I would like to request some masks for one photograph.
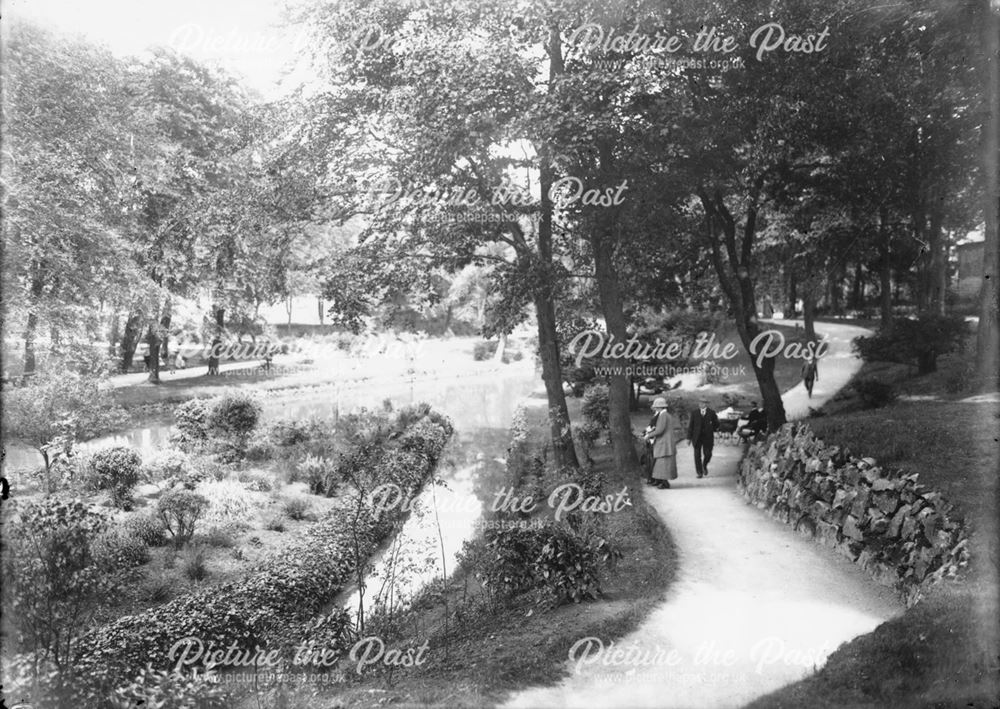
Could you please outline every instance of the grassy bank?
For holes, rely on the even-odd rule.
[[[941,491],[971,526],[971,565],[962,581],[941,584],[907,612],[836,650],[822,671],[751,704],[757,709],[784,707],[996,707],[1000,702],[1000,679],[998,675],[997,528],[997,456],[998,406],[996,398],[972,396],[960,388],[971,357],[970,349],[941,359],[936,373],[917,378],[913,368],[887,363],[866,363],[856,378],[889,383],[899,398],[884,407],[864,410],[861,398],[849,389],[826,406],[824,415],[810,420],[810,425],[827,443],[847,446],[857,455],[869,455],[886,464],[920,474],[920,481]]]
[[[446,582],[433,584],[415,599],[409,609],[391,619],[372,619],[364,632],[390,638],[392,647],[403,648],[428,643],[427,661],[420,666],[358,676],[350,670],[334,688],[300,687],[282,694],[283,706],[344,707],[380,705],[469,707],[497,704],[510,692],[532,685],[553,683],[566,673],[569,648],[582,637],[597,636],[608,642],[632,630],[664,595],[674,575],[675,555],[668,534],[656,514],[642,500],[638,475],[615,473],[609,446],[599,446],[591,452],[595,470],[604,475],[604,495],[627,488],[632,505],[601,517],[602,532],[622,554],[613,570],[602,574],[600,599],[550,608],[535,604],[529,595],[521,595],[497,604],[491,601],[467,563],[455,571]],[[531,448],[540,455],[547,430],[544,407],[533,407],[526,410],[527,433]],[[507,485],[523,493],[539,482],[510,465]],[[551,510],[545,505],[537,515],[551,517]]]

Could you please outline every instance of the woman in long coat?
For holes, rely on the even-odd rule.
[[[656,415],[656,425],[654,429],[647,437],[653,442],[653,449],[652,453],[654,461],[652,475],[654,485],[662,490],[670,487],[669,481],[677,478],[676,448],[674,433],[676,426],[676,419],[669,413],[667,402],[663,397],[659,397],[653,403],[652,407]]]

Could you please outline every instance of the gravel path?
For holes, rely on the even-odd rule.
[[[718,442],[708,478],[696,479],[691,449],[683,442],[679,449],[679,478],[668,491],[646,488],[647,498],[669,526],[679,552],[679,572],[667,598],[636,631],[614,643],[604,638],[581,642],[573,659],[568,661],[570,675],[555,687],[532,688],[511,696],[506,707],[737,707],[809,674],[840,644],[870,630],[904,609],[890,592],[872,583],[858,567],[826,548],[805,539],[747,504],[734,488],[741,446]],[[817,332],[830,338],[831,352],[821,360],[818,380],[811,401],[800,383],[782,397],[791,417],[802,416],[844,387],[861,363],[850,354],[850,339],[865,331],[853,326],[820,324]],[[604,652],[596,652],[598,640],[603,643]]]

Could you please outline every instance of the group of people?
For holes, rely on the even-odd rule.
[[[660,489],[669,489],[671,480],[677,479],[677,447],[675,434],[679,422],[670,409],[666,399],[658,396],[652,404],[653,416],[644,433],[644,438],[650,445],[649,456],[652,463],[647,482]],[[696,474],[698,478],[706,477],[709,472],[708,466],[712,458],[715,434],[720,427],[718,414],[709,407],[707,398],[702,397],[698,402],[698,408],[690,414],[686,435],[689,446],[693,448]],[[739,429],[738,434],[745,441],[767,429],[766,413],[753,401],[752,408],[747,415],[747,423]]]

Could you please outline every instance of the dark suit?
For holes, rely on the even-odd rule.
[[[688,437],[694,449],[695,463],[698,478],[707,475],[707,466],[711,459],[714,443],[714,433],[719,427],[719,422],[716,413],[711,408],[707,408],[703,416],[698,408],[691,414],[688,427]]]

